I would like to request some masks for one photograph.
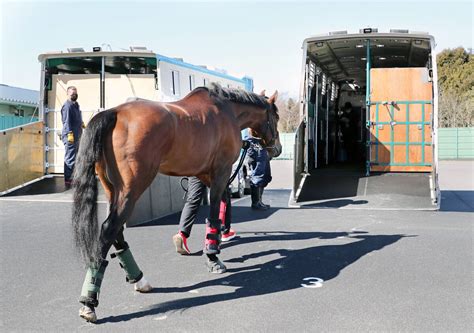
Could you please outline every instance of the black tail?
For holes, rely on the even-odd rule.
[[[88,125],[81,139],[76,159],[73,178],[74,194],[74,200],[72,216],[72,220],[74,239],[75,244],[86,264],[97,263],[100,257],[98,249],[98,239],[97,202],[98,190],[97,181],[95,175],[95,163],[101,159],[106,136],[115,126],[117,117],[114,109],[101,112],[94,117]]]

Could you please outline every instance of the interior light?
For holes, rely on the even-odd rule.
[[[381,48],[385,46],[382,44],[379,44],[375,45],[379,48]]]
[[[422,41],[420,40],[416,40],[415,39],[414,44],[419,45],[423,44],[422,43]]]
[[[324,45],[323,42],[317,42],[316,45],[316,47],[322,47]]]
[[[362,44],[358,44],[357,43],[356,48],[362,48],[365,46]]]
[[[386,60],[386,58],[384,57],[380,57],[377,59],[382,60]]]
[[[366,57],[362,57],[362,58],[360,59],[364,61],[368,59]]]

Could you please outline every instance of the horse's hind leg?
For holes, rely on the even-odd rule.
[[[97,251],[98,251],[97,259],[95,259],[93,263],[89,265],[81,294],[80,302],[84,304],[79,313],[82,318],[94,323],[97,319],[95,312],[95,308],[99,303],[98,299],[101,285],[108,262],[106,259],[108,253],[112,245],[117,239],[123,227],[123,225],[132,213],[136,198],[130,191],[122,190],[117,190],[108,180],[104,175],[103,169],[98,168],[98,173],[107,196],[109,200],[109,214],[107,218],[101,225]]]
[[[79,315],[86,320],[90,322],[95,322],[97,319],[94,308],[98,306],[99,302],[98,299],[101,285],[108,262],[103,256],[98,263],[91,263],[88,268],[81,292],[80,302],[85,305],[79,310]],[[104,223],[114,218],[115,214],[113,211],[113,207],[115,199],[115,192],[113,186],[106,176],[105,169],[102,163],[99,162],[96,166],[96,170],[103,187],[106,196],[108,200],[108,217]]]
[[[116,240],[125,222],[131,214],[135,203],[130,193],[121,192],[116,194],[118,199],[111,206],[111,210],[108,217],[102,224],[100,232],[98,249],[100,257],[97,261],[89,266],[83,286],[80,301],[84,306],[79,310],[79,315],[88,321],[93,322],[97,320],[95,309],[99,303],[98,299],[101,285],[106,267],[109,263],[106,259],[108,253],[112,245]]]
[[[117,257],[120,265],[126,273],[126,281],[133,284],[136,291],[141,292],[148,292],[152,290],[152,287],[145,278],[142,272],[138,266],[131,252],[128,244],[125,240],[123,234],[123,227],[122,227],[115,242],[112,244],[117,251],[110,256],[113,258]]]

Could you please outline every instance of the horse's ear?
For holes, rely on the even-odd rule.
[[[278,95],[278,91],[274,91],[276,92],[269,98],[268,102],[272,104],[274,104],[276,102]]]
[[[266,90],[262,90],[260,93],[260,96],[265,96],[265,94]]]

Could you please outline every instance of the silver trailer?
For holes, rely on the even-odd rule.
[[[343,31],[334,32],[305,39],[302,46],[303,52],[300,93],[300,110],[301,122],[296,133],[294,167],[294,183],[289,206],[340,207],[378,209],[438,209],[440,204],[440,194],[437,175],[438,163],[437,145],[438,105],[437,73],[434,37],[426,33],[403,30],[392,30],[386,33],[370,28],[366,28],[353,35]]]

